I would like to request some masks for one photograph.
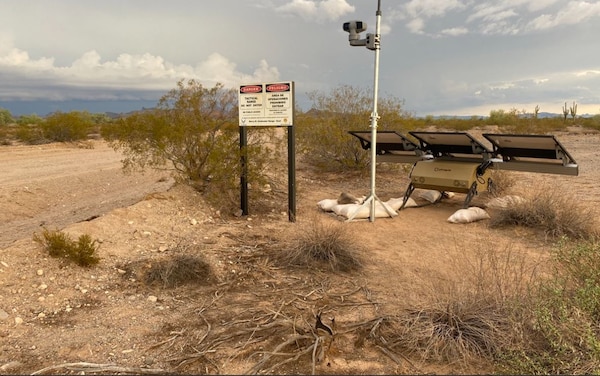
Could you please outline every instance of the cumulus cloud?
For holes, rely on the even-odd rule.
[[[261,60],[254,72],[246,73],[238,70],[236,64],[215,52],[194,67],[184,64],[177,65],[166,61],[161,57],[150,54],[121,54],[114,60],[103,61],[99,53],[94,50],[86,52],[67,66],[57,66],[52,58],[31,59],[27,52],[13,47],[4,51],[0,58],[0,100],[16,100],[47,99],[59,100],[78,99],[92,100],[125,99],[147,99],[149,93],[154,97],[159,93],[163,93],[173,88],[176,82],[181,79],[196,79],[210,87],[218,82],[228,87],[233,87],[246,82],[274,81],[279,79],[279,70],[275,67],[271,67],[266,60]]]
[[[355,11],[355,7],[351,5],[345,0],[293,0],[290,2],[276,8],[277,11],[286,14],[296,15],[301,17],[307,21],[315,22],[334,21],[345,15]]]

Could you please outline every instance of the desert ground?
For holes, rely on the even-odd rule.
[[[346,192],[358,196],[369,194],[370,176],[349,174],[319,174],[297,163],[297,222],[288,221],[286,185],[263,193],[265,208],[250,204],[250,215],[238,217],[212,209],[192,188],[176,184],[167,171],[125,174],[121,170],[121,156],[99,139],[82,145],[58,144],[0,146],[0,374],[130,373],[137,374],[240,374],[244,373],[335,374],[481,374],[493,371],[487,363],[426,361],[413,354],[392,354],[371,336],[386,316],[408,307],[417,307],[468,275],[464,266],[484,247],[524,254],[532,265],[543,263],[552,244],[537,232],[521,228],[489,228],[487,220],[464,224],[448,223],[447,218],[462,206],[464,195],[459,194],[432,205],[413,194],[420,207],[403,209],[397,217],[346,222],[317,208],[317,202]],[[352,241],[364,248],[363,270],[349,274],[315,270],[287,269],[272,263],[269,256],[286,245],[295,234],[315,221],[349,228]],[[595,208],[600,202],[600,134],[577,128],[554,134],[579,163],[579,177],[518,172],[515,190],[525,191],[542,186],[558,189]],[[75,238],[86,233],[98,240],[100,263],[87,269],[50,256],[32,237],[44,228],[61,230]],[[160,263],[182,256],[201,257],[211,266],[206,283],[171,287],[158,283],[144,283],[147,272]],[[324,361],[314,362],[314,353],[290,354],[289,347],[305,348],[316,340],[314,325],[317,312],[322,312],[324,321],[335,317],[336,337]],[[382,168],[377,175],[377,197],[383,200],[402,197],[408,183],[408,172]],[[485,192],[473,198],[472,205],[484,205],[489,198]]]

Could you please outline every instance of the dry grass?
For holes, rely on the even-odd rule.
[[[492,183],[489,189],[489,193],[494,197],[498,197],[504,195],[514,187],[517,182],[515,175],[511,171],[499,170],[493,169],[491,175]]]
[[[523,201],[501,209],[491,217],[490,227],[496,227],[517,225],[540,230],[548,237],[557,238],[564,236],[574,239],[589,239],[598,235],[598,224],[594,208],[578,201],[563,188],[554,186],[542,185],[528,191],[523,197]]]
[[[448,265],[447,274],[442,273],[438,282],[432,282],[430,293],[423,296],[422,300],[401,311],[382,325],[381,333],[391,351],[419,356],[423,361],[458,362],[468,363],[479,358],[494,359],[508,346],[515,342],[522,332],[523,320],[519,312],[527,304],[531,285],[537,277],[537,265],[527,263],[527,257],[512,250],[510,246],[503,247],[482,240],[473,245],[475,249],[465,249],[462,257],[453,259]]]
[[[210,283],[214,279],[210,264],[198,257],[186,255],[177,255],[172,257],[153,263],[149,269],[144,273],[143,280],[148,285],[159,283],[164,287],[169,288],[177,287],[186,284],[190,284],[205,285]]]
[[[361,269],[363,265],[361,255],[364,251],[357,240],[353,238],[349,226],[335,222],[325,223],[322,219],[314,218],[305,224],[300,226],[292,236],[288,246],[277,254],[276,262],[285,266],[297,266],[311,268],[324,268],[336,272],[353,272]]]

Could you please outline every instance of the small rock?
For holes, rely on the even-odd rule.
[[[39,285],[38,288],[38,289],[43,290],[47,289],[49,287],[44,283],[43,283]]]
[[[198,224],[196,223],[198,223],[196,219],[194,219],[194,218],[190,220],[190,224],[194,226]]]
[[[0,320],[6,320],[9,316],[9,314],[5,311],[1,309],[0,310]]]
[[[153,295],[149,296],[148,296],[147,300],[151,302],[153,302],[153,303],[158,301],[158,298],[155,296],[151,296]]]
[[[2,261],[0,261],[0,265],[1,263],[4,267],[8,268],[9,266],[6,262]]]
[[[164,245],[162,247],[161,245],[158,249],[159,252],[164,252],[168,250],[168,247]]]
[[[14,320],[16,325],[20,325],[25,321],[20,317],[15,317],[15,319]]]
[[[148,237],[152,235],[152,233],[148,231],[143,231],[142,234],[143,236]]]
[[[44,273],[45,272],[41,269],[38,269],[36,273],[37,273],[38,276],[42,276]]]
[[[117,269],[118,273],[121,274],[125,274],[126,272],[126,271],[121,269]]]

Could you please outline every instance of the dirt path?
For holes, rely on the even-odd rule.
[[[0,248],[6,247],[16,240],[30,236],[42,226],[61,228],[67,225],[99,216],[113,209],[130,205],[142,199],[146,194],[167,190],[173,183],[167,172],[148,172],[144,174],[137,173],[126,175],[121,170],[121,155],[99,140],[90,143],[94,148],[85,148],[67,144],[55,144],[36,146],[22,146],[0,147]]]

